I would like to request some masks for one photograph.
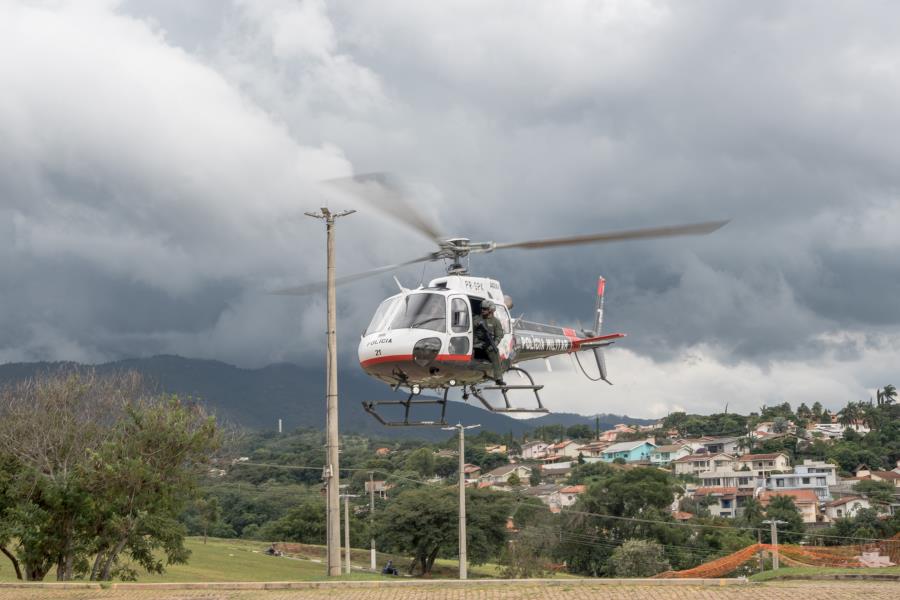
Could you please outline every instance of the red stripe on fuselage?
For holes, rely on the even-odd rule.
[[[377,357],[363,361],[359,364],[363,367],[389,362],[409,362],[414,360],[413,355],[393,355]],[[436,359],[437,361],[460,362],[469,361],[472,356],[465,354],[439,354]]]

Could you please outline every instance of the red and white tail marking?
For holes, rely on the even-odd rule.
[[[595,320],[593,329],[594,335],[599,335],[602,329],[604,299],[605,285],[605,279],[599,276],[597,288],[597,296],[595,312]]]

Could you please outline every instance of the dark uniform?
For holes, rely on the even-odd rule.
[[[474,348],[479,348],[484,351],[492,364],[493,372],[493,378],[498,384],[502,384],[502,371],[499,353],[493,349],[501,342],[504,333],[500,321],[493,314],[493,305],[491,301],[485,300],[482,304],[482,314],[475,315],[473,319],[474,333]],[[490,309],[489,314],[484,315],[486,307]]]

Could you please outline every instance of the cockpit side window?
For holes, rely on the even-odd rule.
[[[446,299],[442,294],[428,293],[419,293],[404,296],[390,326],[391,329],[416,328],[428,329],[440,332],[446,332]]]
[[[470,319],[468,302],[461,298],[454,298],[451,303],[451,330],[455,333],[463,333],[468,332]]]
[[[389,322],[389,318],[399,298],[393,297],[385,300],[380,304],[373,317],[365,333],[367,335],[387,330]]]

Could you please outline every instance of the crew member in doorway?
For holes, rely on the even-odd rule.
[[[474,348],[479,348],[484,351],[492,364],[493,378],[497,385],[503,386],[507,385],[502,378],[502,370],[497,345],[503,337],[503,331],[501,323],[494,315],[495,307],[491,300],[485,299],[481,305],[481,314],[475,316],[473,320],[474,330]]]

